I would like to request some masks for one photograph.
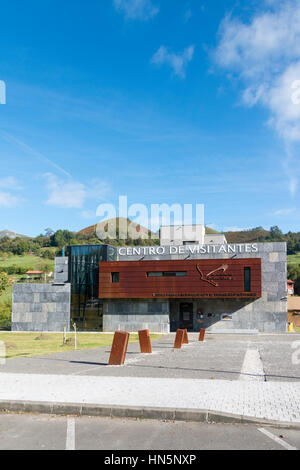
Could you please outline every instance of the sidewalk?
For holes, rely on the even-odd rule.
[[[0,373],[0,380],[1,385],[0,394],[0,401],[5,402],[34,402],[58,404],[74,404],[80,411],[80,405],[108,407],[125,407],[147,409],[176,410],[200,410],[231,414],[239,417],[263,419],[280,422],[300,424],[300,383],[227,381],[223,380],[212,381],[208,380],[119,377],[71,376],[53,375],[17,374],[6,374]],[[3,402],[0,406],[3,410]]]

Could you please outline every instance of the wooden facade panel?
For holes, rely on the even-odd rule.
[[[185,260],[139,261],[100,262],[99,281],[99,298],[104,299],[122,298],[126,299],[143,298],[220,298],[261,298],[261,258],[252,258],[250,259],[227,259],[205,260]],[[167,276],[155,277],[148,277],[147,272],[187,272],[186,276],[171,277]],[[251,271],[251,288],[250,292],[244,290],[244,269],[249,267]],[[112,282],[112,273],[119,273],[119,282]]]

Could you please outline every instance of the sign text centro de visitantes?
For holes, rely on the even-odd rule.
[[[220,245],[185,245],[163,246],[156,246],[150,247],[146,246],[142,247],[122,247],[117,250],[120,257],[125,256],[149,256],[172,255],[191,255],[198,254],[196,255],[219,254],[229,254],[254,253],[258,252],[258,244],[222,244]]]

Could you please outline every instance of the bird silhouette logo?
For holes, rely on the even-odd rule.
[[[209,279],[210,276],[219,271],[223,271],[223,273],[226,272],[229,266],[225,264],[214,270],[205,275],[204,274],[199,265],[197,263],[196,267],[198,272],[199,272],[201,280],[210,284],[214,286],[214,287],[218,287],[219,284],[212,279]]]

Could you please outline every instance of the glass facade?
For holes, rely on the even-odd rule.
[[[68,247],[69,264],[69,279],[71,283],[71,322],[76,324],[77,330],[101,331],[103,322],[103,305],[99,298],[99,261],[115,261],[117,258],[117,249],[109,245],[80,245],[78,246],[72,246]]]

